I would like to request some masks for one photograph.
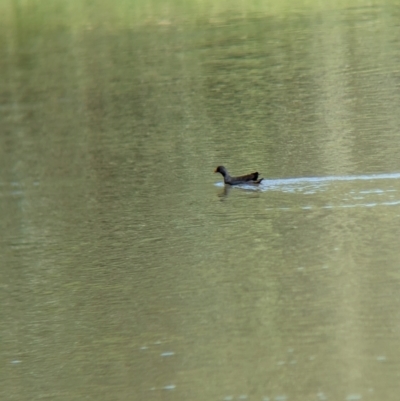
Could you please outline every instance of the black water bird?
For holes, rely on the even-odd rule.
[[[260,173],[256,172],[250,174],[241,176],[233,177],[230,176],[227,170],[224,166],[218,166],[214,172],[215,173],[220,173],[224,178],[224,183],[228,185],[232,185],[249,184],[256,185],[260,184],[263,179],[264,178],[258,179],[259,174]]]

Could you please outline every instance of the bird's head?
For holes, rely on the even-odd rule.
[[[215,169],[214,173],[219,173],[223,175],[223,176],[227,175],[227,171],[225,167],[223,166],[219,166]]]

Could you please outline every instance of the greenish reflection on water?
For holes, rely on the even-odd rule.
[[[399,111],[400,10],[395,3],[360,3],[350,9],[345,2],[324,10],[320,5],[284,4],[280,7],[217,3],[159,4],[98,3],[60,2],[3,3],[0,32],[0,186],[1,321],[2,357],[0,396],[4,399],[138,399],[219,400],[224,399],[279,400],[342,399],[397,400],[399,391],[400,335],[397,323],[400,303],[399,238],[400,231],[399,134]],[[225,194],[212,170],[221,163],[237,174],[257,169],[264,177],[278,179],[284,184],[273,187],[269,181],[258,191],[234,189]],[[354,177],[354,180],[326,180],[317,185],[285,180],[317,176]],[[379,174],[379,179],[358,179],[371,174]]]

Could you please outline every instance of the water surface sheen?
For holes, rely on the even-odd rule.
[[[400,10],[395,2],[357,2],[357,6],[300,4],[290,11],[232,2],[186,6],[169,1],[168,6],[131,6],[126,2],[100,2],[97,9],[85,2],[2,5],[0,32],[0,159],[1,351],[2,358],[0,395],[3,400],[270,400],[398,400],[400,363],[400,90]],[[217,165],[225,165],[233,175],[258,170],[265,180],[259,188],[224,188],[214,170]]]

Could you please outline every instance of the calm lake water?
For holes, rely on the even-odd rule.
[[[228,3],[202,4],[180,11],[178,1],[131,10],[126,2],[90,4],[59,2],[24,2],[1,6],[0,51],[0,232],[1,340],[0,395],[2,400],[257,400],[261,401],[398,400],[400,389],[400,12],[397,2],[357,2],[351,5],[301,6],[291,9],[230,9]],[[235,175],[257,170],[266,179],[259,188],[223,188],[221,176],[212,173],[217,165],[224,165]]]

